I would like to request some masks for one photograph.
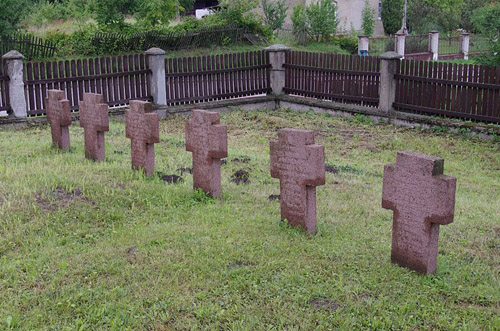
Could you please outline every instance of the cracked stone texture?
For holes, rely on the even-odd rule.
[[[300,227],[304,229],[309,233],[314,234],[317,232],[316,207],[316,186],[325,185],[325,164],[324,147],[321,145],[314,144],[314,132],[312,131],[293,129],[282,129],[278,131],[278,140],[270,142],[271,177],[280,179],[280,194],[281,218],[287,220],[291,225]]]
[[[439,226],[453,223],[455,203],[456,178],[443,175],[444,160],[436,157],[403,151],[398,153],[396,163],[384,166],[382,208],[393,210],[393,226],[391,259],[394,263],[411,269],[423,274],[432,274],[436,271],[438,248]]]
[[[186,150],[192,152],[193,156],[193,187],[196,189],[201,189],[206,193],[214,197],[219,197],[221,194],[221,159],[228,156],[227,125],[220,125],[220,117],[219,113],[200,110],[193,110],[191,119],[185,122],[185,130]]]
[[[158,114],[153,112],[152,104],[148,102],[135,100],[130,101],[130,108],[125,112],[126,130],[126,137],[131,139],[132,170],[143,170],[147,176],[152,176],[154,172],[155,155],[154,150],[154,144],[160,142],[159,135],[159,118]]]
[[[70,102],[66,99],[64,91],[58,90],[49,90],[46,99],[46,109],[47,119],[51,127],[52,139],[53,145],[61,149],[65,150],[70,148],[69,126],[72,122],[70,107]]]
[[[84,128],[85,142],[85,157],[90,160],[101,161],[101,162],[105,160],[105,140],[104,133],[109,130],[109,117],[108,115],[109,109],[108,105],[104,102],[104,98],[102,94],[86,93],[83,96],[83,100],[80,104],[80,126]]]

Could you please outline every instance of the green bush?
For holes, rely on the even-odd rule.
[[[26,0],[0,0],[0,36],[6,36],[11,34],[16,31],[24,12],[26,5]]]
[[[373,35],[376,21],[375,20],[375,11],[371,6],[368,0],[365,0],[364,7],[362,11],[362,26],[363,34],[367,36],[369,36]]]
[[[336,36],[332,37],[332,42],[340,47],[345,50],[352,54],[358,54],[358,41],[356,37],[352,36]]]
[[[307,22],[306,26],[310,34],[315,37],[318,41],[337,32],[338,21],[336,17],[336,7],[335,3],[331,0],[317,0],[306,7],[306,14]]]
[[[280,29],[283,25],[287,14],[288,6],[286,6],[284,0],[262,0],[262,7],[264,14],[264,19],[267,26],[273,31]]]
[[[404,4],[403,0],[382,0],[382,9],[381,13],[383,25],[385,33],[392,35],[396,33],[402,26],[403,12],[403,8]]]

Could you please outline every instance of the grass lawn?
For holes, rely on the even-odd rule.
[[[199,330],[310,330],[314,329],[447,330],[500,330],[500,152],[498,143],[451,135],[372,124],[363,117],[349,120],[320,115],[282,111],[236,112],[222,114],[221,120],[229,128],[229,158],[222,170],[223,198],[214,200],[192,190],[192,176],[184,173],[184,184],[172,185],[130,170],[130,147],[122,121],[113,121],[106,136],[107,162],[99,164],[84,159],[82,129],[75,123],[70,129],[72,148],[70,152],[60,152],[51,148],[49,127],[34,128],[17,131],[0,129],[0,329],[45,330]],[[381,208],[381,197],[383,165],[394,162],[398,150],[407,150],[440,156],[445,159],[445,174],[458,177],[455,223],[441,227],[437,274],[425,277],[390,263],[392,212]],[[280,222],[279,202],[267,199],[271,194],[279,194],[279,181],[269,176],[269,140],[275,138],[277,130],[285,127],[312,129],[318,132],[316,142],[325,145],[327,162],[339,170],[337,174],[327,173],[327,184],[317,189],[318,236],[309,236]],[[156,169],[166,174],[180,174],[176,169],[190,166],[191,154],[185,151],[183,130],[186,117],[178,115],[160,123],[161,143],[156,145]],[[230,182],[232,174],[241,169],[250,172],[250,183],[239,185]]]

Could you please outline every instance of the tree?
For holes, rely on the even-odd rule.
[[[404,0],[382,0],[382,7],[381,14],[384,30],[386,34],[394,35],[402,26],[403,14]]]
[[[464,2],[461,15],[461,24],[460,22],[461,27],[467,31],[473,31],[474,29],[474,25],[472,21],[472,17],[474,16],[470,14],[473,13],[478,9],[483,7],[487,5],[492,0],[464,0]]]
[[[121,28],[124,24],[124,16],[121,10],[122,0],[95,0],[95,11],[96,9],[95,18],[99,25],[104,26],[115,28]]]
[[[368,0],[365,0],[364,7],[362,11],[362,26],[363,34],[367,36],[369,36],[373,35],[376,21],[375,20],[375,11],[371,6]]]
[[[335,34],[338,25],[338,21],[336,17],[336,4],[331,0],[317,0],[316,2],[312,2],[305,10],[306,18],[306,27],[310,34],[316,37],[318,41],[323,37]]]
[[[27,3],[23,0],[0,0],[0,36],[6,36],[11,34],[16,31],[25,9]]]
[[[483,56],[480,60],[482,63],[490,65],[500,65],[500,3],[494,2],[484,7],[476,10],[473,14],[472,22],[473,22],[475,28],[487,37],[490,43],[490,54]]]
[[[288,6],[285,5],[285,0],[278,0],[274,1],[270,0],[262,0],[262,7],[264,14],[264,20],[265,24],[269,26],[273,32],[274,31],[280,29],[283,25],[287,14]]]
[[[167,25],[176,16],[179,11],[179,4],[178,0],[149,0],[143,2],[141,6],[140,12],[140,16],[143,22],[146,26],[151,27],[155,27],[161,25]]]

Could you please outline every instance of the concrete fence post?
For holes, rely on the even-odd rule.
[[[277,96],[283,94],[283,90],[285,85],[285,70],[284,66],[286,58],[286,54],[290,49],[288,46],[277,44],[264,48],[269,57],[269,61],[271,65],[270,74],[270,84],[273,94]]]
[[[397,33],[395,36],[395,47],[394,51],[399,54],[400,54],[403,59],[405,55],[405,48],[406,38],[406,34],[404,33]]]
[[[27,118],[27,107],[25,98],[24,87],[24,69],[23,62],[24,56],[17,51],[13,50],[3,55],[2,58],[6,65],[7,69],[7,74],[10,80],[9,83],[9,93],[10,105],[14,115],[14,117],[21,118]]]
[[[151,92],[153,99],[154,105],[159,106],[167,106],[166,91],[166,81],[165,60],[165,56],[166,52],[159,48],[151,48],[145,52],[149,66],[152,72],[150,79]]]
[[[390,113],[393,109],[393,103],[395,102],[396,88],[396,81],[395,76],[398,67],[402,58],[401,54],[394,52],[387,52],[380,56],[381,60],[380,79],[380,88],[379,95],[380,99],[379,104],[379,109],[386,113]]]
[[[460,37],[460,53],[463,54],[463,58],[466,60],[470,59],[469,58],[470,37],[470,33],[462,33]]]
[[[439,58],[439,32],[434,30],[429,32],[429,45],[428,49],[431,54],[432,52],[432,60],[436,62]]]
[[[365,56],[369,55],[369,36],[358,36],[358,54],[361,56]]]

